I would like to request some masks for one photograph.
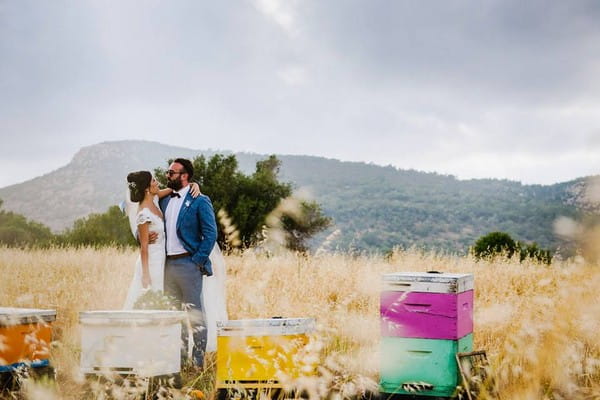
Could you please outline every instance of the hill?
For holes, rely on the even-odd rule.
[[[577,217],[594,207],[584,202],[587,181],[583,178],[554,185],[523,185],[515,181],[489,179],[459,180],[452,176],[386,167],[358,162],[348,162],[311,156],[276,155],[282,162],[280,180],[293,182],[296,188],[308,190],[334,220],[334,238],[330,243],[331,248],[367,250],[387,250],[397,245],[405,247],[413,246],[462,252],[478,237],[495,230],[508,232],[516,239],[536,242],[545,247],[558,247],[561,243],[553,233],[553,223],[558,216]],[[110,206],[119,203],[126,193],[125,176],[129,171],[164,166],[167,159],[179,156],[190,158],[202,154],[208,157],[216,153],[231,153],[211,150],[196,150],[143,141],[120,141],[102,143],[80,149],[66,166],[29,181],[0,189],[0,199],[4,199],[4,208],[45,224],[56,232],[70,227],[74,220],[94,212],[104,212]],[[259,154],[236,153],[241,170],[247,173],[253,171],[256,161],[267,157]],[[313,243],[318,246],[323,236]]]

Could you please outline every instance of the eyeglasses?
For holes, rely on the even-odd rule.
[[[173,175],[187,173],[184,171],[177,171],[170,170],[166,171],[166,173],[167,176],[171,176]]]

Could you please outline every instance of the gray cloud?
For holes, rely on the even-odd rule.
[[[156,0],[144,2],[9,1],[0,3],[0,132],[3,144],[0,153],[5,172],[28,156],[37,159],[36,168],[24,175],[0,174],[0,186],[21,181],[64,164],[79,147],[107,140],[134,138],[205,148],[320,155],[456,174],[463,178],[487,176],[550,183],[598,171],[600,158],[597,152],[600,118],[599,72],[600,6],[592,1],[484,1],[480,2],[306,1],[256,0],[235,3],[180,1],[170,3]]]
[[[596,22],[600,12],[600,6],[594,2],[560,2],[536,1],[523,3],[515,1],[451,2],[391,2],[385,1],[365,2],[344,2],[344,8],[332,2],[319,2],[328,10],[322,10],[317,14],[328,18],[320,21],[320,32],[339,58],[359,69],[361,75],[373,76],[376,81],[383,79],[408,85],[419,83],[444,88],[460,89],[464,92],[483,93],[493,89],[497,96],[510,94],[513,99],[542,100],[543,95],[561,90],[585,89],[589,86],[590,69],[598,59],[597,41],[600,31]]]

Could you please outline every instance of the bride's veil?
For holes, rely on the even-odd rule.
[[[206,351],[216,351],[217,333],[217,321],[227,321],[228,317],[226,301],[225,280],[226,282],[226,269],[225,260],[219,247],[216,242],[209,256],[211,261],[213,270],[213,275],[209,277],[205,276],[203,279],[203,303],[207,327],[207,342]]]
[[[127,215],[131,231],[134,237],[137,238],[137,229],[136,216],[138,212],[139,204],[130,200],[130,194],[129,189],[127,189],[125,199],[122,204],[123,211]]]

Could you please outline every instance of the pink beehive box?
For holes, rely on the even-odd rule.
[[[472,274],[464,274],[421,272],[403,272],[383,275],[383,288],[380,299],[381,331],[382,336],[392,336],[408,338],[443,339],[457,340],[473,332],[473,303],[474,297],[473,286],[474,280]]]

